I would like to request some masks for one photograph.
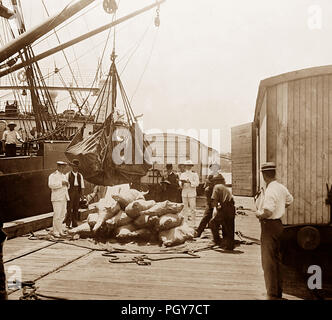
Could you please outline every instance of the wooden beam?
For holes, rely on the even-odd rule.
[[[0,17],[2,17],[6,19],[10,19],[13,18],[14,14],[14,12],[4,6],[0,3]]]
[[[9,58],[13,55],[17,53],[22,49],[31,44],[38,39],[80,11],[96,0],[81,0],[73,4],[67,6],[60,12],[50,17],[45,21],[37,26],[28,31],[23,33],[19,36],[2,47],[0,51],[0,62],[1,62]]]

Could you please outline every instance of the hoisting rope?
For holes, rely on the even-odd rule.
[[[96,74],[91,86],[92,87],[93,87],[97,79],[99,73],[100,67],[101,69],[103,59],[106,51],[107,46],[111,33],[112,28],[110,26],[108,33],[104,48],[103,49],[102,55],[100,60],[99,61]],[[89,114],[89,118],[90,118],[98,102],[101,95],[102,93],[103,95],[100,101],[103,101],[104,96],[105,92],[105,88],[107,79],[103,85],[103,86],[99,92],[98,96],[95,101],[91,109]],[[100,110],[101,108],[101,104],[100,107],[96,110],[96,114],[98,112],[96,119],[97,118],[98,120]],[[86,99],[83,103],[82,106],[84,105],[90,96],[91,92],[92,91],[90,91]],[[114,14],[112,20],[113,22],[115,19]]]
[[[157,29],[152,45],[149,55],[149,56],[143,70],[138,82],[138,83],[131,97],[130,102],[131,103],[140,86],[141,83],[144,75],[151,60],[152,55],[155,47],[156,41],[157,43],[157,38],[159,33],[158,32],[159,29]]]

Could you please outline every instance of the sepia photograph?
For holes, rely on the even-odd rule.
[[[262,1],[257,0],[1,0],[0,8],[0,305],[25,300],[35,301],[100,300],[109,303],[120,320],[135,317],[162,319],[169,317],[210,319],[221,304],[227,301],[293,301],[332,300],[332,2],[325,0]]]

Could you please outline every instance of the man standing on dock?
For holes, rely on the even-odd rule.
[[[199,185],[199,175],[191,170],[194,166],[193,162],[190,159],[184,162],[185,173],[181,173],[180,177],[179,184],[182,189],[182,201],[184,205],[184,209],[183,210],[185,214],[185,218],[189,221],[190,219],[192,227],[195,227],[196,209],[196,198],[197,194],[196,189]]]
[[[78,159],[74,159],[70,165],[72,168],[72,170],[66,174],[67,179],[69,183],[69,187],[68,191],[70,200],[68,201],[67,212],[64,222],[68,228],[73,227],[77,227],[77,224],[80,200],[83,196],[83,191],[85,187],[83,178],[82,174],[78,172],[79,165],[80,163]]]
[[[161,182],[163,185],[165,193],[165,200],[170,200],[168,201],[176,202],[178,201],[179,185],[179,177],[173,170],[173,165],[171,164],[166,164],[166,169],[167,171]]]
[[[266,186],[262,209],[257,211],[256,215],[261,224],[261,256],[266,288],[269,301],[270,300],[275,300],[282,299],[282,280],[281,269],[280,246],[280,242],[283,231],[283,226],[280,218],[285,214],[285,209],[293,202],[293,198],[286,187],[276,181],[276,165],[272,161],[261,165],[261,170]]]
[[[67,163],[62,161],[57,161],[57,170],[49,176],[48,185],[51,190],[51,199],[54,213],[53,218],[53,236],[58,237],[65,236],[63,228],[63,221],[67,211],[67,201],[69,201],[68,187],[69,185],[65,172],[66,167]]]

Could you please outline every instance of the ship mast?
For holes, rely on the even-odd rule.
[[[20,13],[17,9],[17,0],[11,0],[20,29],[18,37],[0,49],[0,63],[4,61],[0,68],[8,67],[5,71],[0,72],[0,78],[22,68],[26,69],[25,70],[28,85],[31,95],[32,106],[35,116],[37,132],[42,133],[42,135],[54,130],[52,120],[56,119],[57,125],[59,124],[54,107],[45,83],[42,83],[43,90],[38,90],[41,86],[38,81],[43,82],[37,62],[55,53],[109,29],[155,7],[158,7],[167,0],[156,0],[156,2],[110,23],[89,32],[36,56],[35,56],[31,47],[32,43],[90,4],[96,0],[81,0],[72,5],[68,5],[62,12],[48,19],[40,25],[26,32],[22,17],[20,17]],[[117,80],[115,75],[117,71],[113,69],[112,85],[112,102],[112,108],[111,113],[114,112],[116,100],[116,88]],[[44,96],[44,102],[49,102],[53,116],[50,120],[50,115],[45,109],[45,107],[41,101],[40,96]],[[112,68],[115,69],[115,55],[113,51],[112,58]],[[19,56],[21,63],[16,64]],[[18,55],[13,58],[14,54]]]
[[[69,41],[44,52],[26,61],[13,66],[8,68],[0,73],[0,78],[24,67],[29,64],[36,62],[52,55],[58,52],[74,45],[102,32],[106,31],[115,26],[130,19],[151,9],[155,7],[158,7],[167,0],[160,0],[155,3],[145,7],[130,14],[116,20],[110,23],[93,30],[80,36]],[[3,49],[0,49],[0,58],[3,53]]]
[[[64,22],[96,0],[81,0],[73,4],[66,6],[62,11],[57,14],[50,17],[42,23],[21,35],[7,44],[1,48],[0,53],[0,62],[2,62],[15,54],[25,47],[31,44],[41,37],[55,28],[59,25]],[[17,8],[17,0],[12,1],[14,8]]]

